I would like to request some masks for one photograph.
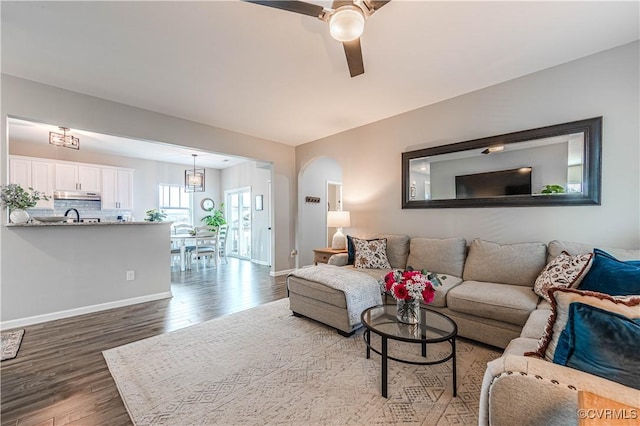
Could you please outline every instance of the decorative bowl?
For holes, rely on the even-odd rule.
[[[41,222],[64,222],[69,218],[65,216],[59,217],[60,216],[41,217],[37,217],[35,216],[32,218]]]

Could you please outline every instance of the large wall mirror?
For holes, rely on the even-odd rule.
[[[602,117],[589,119],[441,146],[402,153],[402,208],[447,208],[470,207],[578,205],[600,205]]]

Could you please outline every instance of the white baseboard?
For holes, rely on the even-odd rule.
[[[274,272],[272,271],[270,272],[270,276],[277,276],[288,275],[289,273],[294,271],[296,269],[290,269],[288,270],[283,270]]]
[[[271,266],[269,262],[267,261],[259,260],[255,259],[251,259],[251,261],[252,263],[264,266]]]
[[[4,330],[21,327],[71,317],[120,307],[173,297],[171,291],[133,298],[100,304],[77,308],[29,317],[19,319],[0,322],[0,329]]]

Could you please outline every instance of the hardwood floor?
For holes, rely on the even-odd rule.
[[[138,340],[175,330],[286,297],[286,277],[269,277],[269,267],[256,265],[246,261],[229,258],[229,265],[220,265],[218,269],[203,265],[183,273],[172,271],[172,286],[173,298],[151,302],[25,327],[25,335],[17,358],[0,363],[1,395],[1,425],[132,425],[128,415],[102,355],[101,351]]]

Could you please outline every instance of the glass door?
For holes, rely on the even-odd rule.
[[[226,205],[226,216],[229,227],[227,237],[227,251],[228,255],[244,259],[251,259],[251,192],[249,187],[225,191]]]

